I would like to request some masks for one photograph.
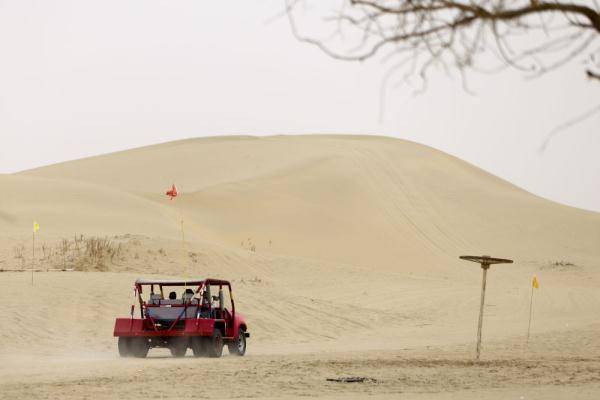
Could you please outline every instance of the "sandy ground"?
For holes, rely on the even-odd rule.
[[[360,398],[371,396],[378,398],[511,398],[519,399],[566,398],[596,399],[600,388],[598,380],[600,365],[598,358],[550,358],[531,352],[527,358],[508,353],[505,358],[495,358],[476,363],[456,354],[432,350],[425,352],[369,352],[270,356],[251,354],[243,358],[225,357],[219,360],[187,358],[175,360],[163,353],[144,360],[127,359],[121,360],[109,355],[67,357],[38,361],[26,370],[18,370],[2,375],[2,397],[9,398],[179,398],[208,393],[211,398],[279,398],[283,397]],[[357,375],[368,377],[370,381],[363,383],[342,383],[330,382],[325,379]]]
[[[168,351],[155,349],[146,360],[119,359],[115,340],[111,336],[114,315],[126,315],[130,301],[130,285],[136,273],[89,272],[35,273],[33,288],[28,273],[2,273],[4,307],[0,315],[5,331],[1,345],[0,398],[139,398],[143,397],[176,398],[193,396],[203,385],[197,382],[211,382],[211,398],[271,398],[305,396],[328,398],[360,398],[366,395],[395,398],[553,398],[597,398],[600,388],[600,340],[597,313],[600,299],[596,289],[598,275],[583,275],[568,284],[562,272],[544,273],[544,293],[573,285],[563,296],[536,293],[533,332],[528,345],[525,340],[528,313],[526,285],[515,285],[510,277],[514,272],[506,271],[503,278],[500,272],[491,276],[485,322],[483,357],[480,363],[473,362],[478,293],[478,276],[471,282],[449,285],[446,279],[425,281],[419,278],[394,277],[378,278],[382,291],[378,296],[393,298],[393,304],[353,304],[346,298],[318,297],[318,292],[297,294],[275,281],[266,283],[236,280],[234,284],[240,311],[247,315],[252,335],[247,356],[243,358],[227,356],[219,360],[194,358],[172,359]],[[334,383],[325,378],[360,376],[375,380],[363,383]],[[352,286],[342,278],[340,286]],[[378,286],[372,280],[365,285]]]
[[[33,286],[30,272],[1,272],[0,398],[181,398],[208,394],[214,398],[364,398],[517,399],[596,398],[600,397],[600,245],[600,216],[540,199],[456,159],[423,146],[391,139],[350,137],[277,137],[191,140],[133,150],[0,177],[6,191],[0,202],[0,269],[73,267],[73,272],[35,272]],[[148,360],[119,359],[112,331],[115,316],[126,316],[132,301],[132,282],[138,277],[220,277],[232,280],[238,311],[246,315],[251,336],[246,358],[172,359],[167,351],[151,350]],[[482,361],[473,362],[482,270],[477,265],[457,260],[464,252],[514,258],[516,263],[492,267],[488,276]],[[86,239],[75,239],[78,234],[108,238],[113,252],[95,260],[86,252]],[[534,316],[529,344],[526,340],[532,274],[539,276],[540,288],[534,292]],[[182,196],[170,203],[162,193],[174,181],[180,184]],[[31,220],[40,221],[35,260],[31,256]],[[364,383],[336,383],[325,379],[349,376],[368,377]],[[185,242],[181,242],[180,219],[185,221]]]

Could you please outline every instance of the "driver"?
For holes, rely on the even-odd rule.
[[[210,305],[211,303],[209,293],[206,289],[202,292],[201,303],[201,316],[204,318],[209,318],[210,316]]]

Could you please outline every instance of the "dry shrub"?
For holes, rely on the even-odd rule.
[[[41,250],[40,267],[45,268],[74,269],[82,271],[92,270],[107,271],[111,265],[115,265],[117,262],[125,259],[124,254],[125,250],[122,243],[113,243],[108,237],[86,237],[83,235],[77,235],[72,239],[63,239],[54,245],[49,245],[45,243],[41,243]],[[22,269],[26,263],[25,253],[27,248],[23,245],[13,247],[14,258],[20,261]]]
[[[65,269],[72,268],[83,271],[90,270],[107,271],[110,265],[115,263],[121,259],[123,251],[122,244],[115,244],[109,238],[91,237],[86,237],[83,235],[77,235],[71,240],[63,239],[56,245],[54,250],[50,249],[48,251],[49,256],[47,260],[53,267],[57,267]]]
[[[544,265],[539,269],[543,270],[567,271],[569,271],[576,270],[581,268],[581,266],[569,261],[559,260],[561,261],[552,261]]]
[[[83,259],[81,260],[82,266],[102,271],[106,271],[108,268],[108,262],[114,264],[115,258],[118,258],[122,250],[121,244],[115,246],[109,238],[103,238],[91,237],[84,239],[85,250]]]
[[[23,268],[25,264],[25,259],[24,255],[25,251],[25,246],[24,245],[20,245],[20,246],[13,246],[14,258],[20,260],[21,266]]]

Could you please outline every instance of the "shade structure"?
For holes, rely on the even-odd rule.
[[[513,260],[500,258],[495,258],[487,255],[479,256],[465,255],[458,258],[468,261],[479,263],[483,271],[482,280],[482,289],[481,294],[477,336],[476,359],[479,360],[481,351],[482,325],[483,323],[483,316],[485,297],[487,275],[487,271],[492,264],[513,263]]]
[[[461,259],[474,262],[481,264],[486,264],[488,265],[504,263],[513,263],[513,260],[508,259],[496,258],[485,255],[481,256],[464,255],[459,257]]]

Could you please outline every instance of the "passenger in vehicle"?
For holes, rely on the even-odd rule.
[[[185,301],[190,301],[193,299],[194,293],[192,289],[187,288],[182,295],[182,299]]]
[[[205,289],[202,295],[202,307],[208,309],[210,305],[210,296],[208,291],[206,290]]]
[[[177,299],[177,295],[175,291],[171,291],[169,294],[169,299],[171,300],[175,300]]]

